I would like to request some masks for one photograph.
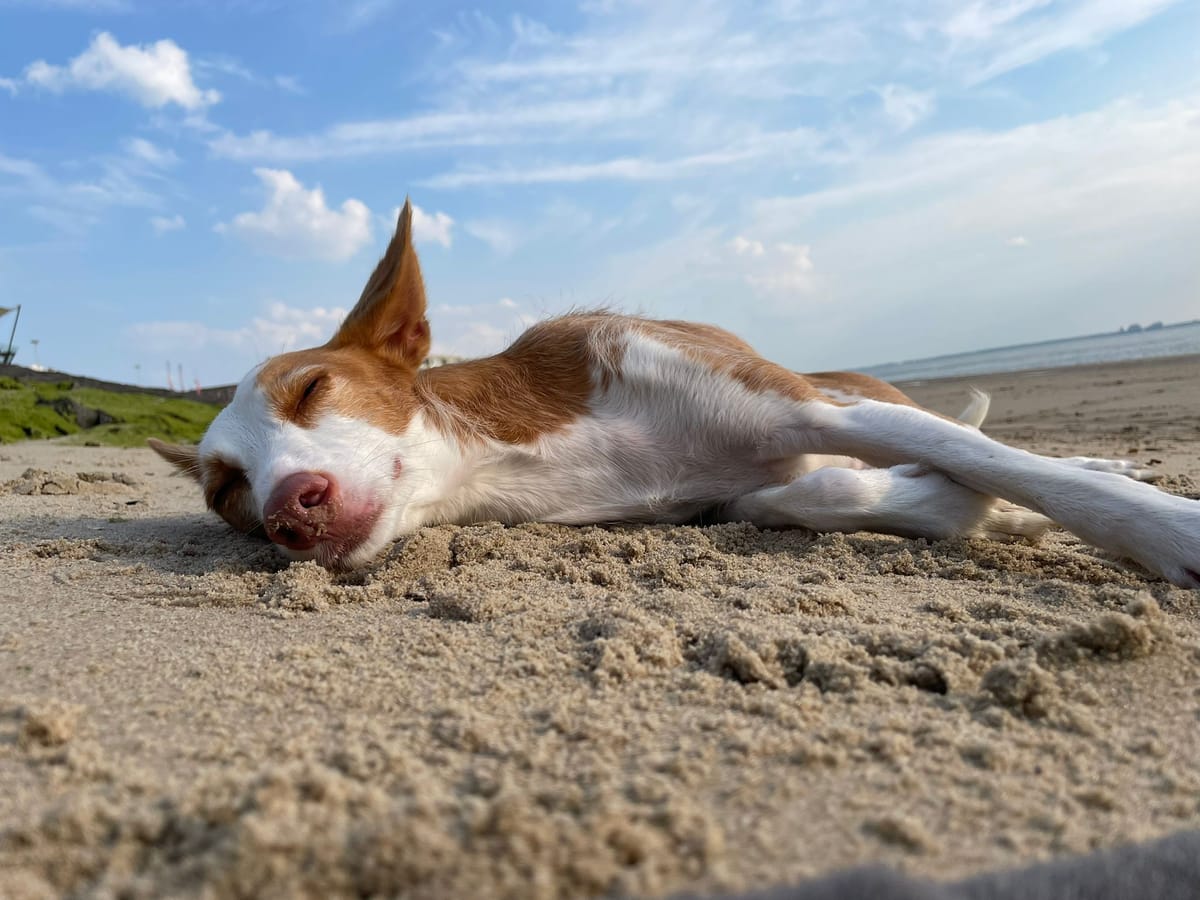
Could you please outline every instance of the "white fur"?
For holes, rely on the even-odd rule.
[[[446,471],[428,472],[435,482],[424,489],[428,499],[404,521],[410,527],[430,522],[541,521],[575,524],[626,521],[681,522],[729,499],[791,477],[799,463],[794,459],[754,461],[758,446],[789,421],[795,404],[780,397],[755,393],[727,378],[714,376],[703,364],[666,345],[634,332],[625,336],[620,378],[593,393],[591,414],[526,446],[488,442],[466,448],[453,447],[457,456]]]

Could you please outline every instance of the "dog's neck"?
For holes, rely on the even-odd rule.
[[[590,371],[591,353],[588,344],[586,323],[563,320],[549,327],[529,332],[508,349],[495,356],[423,370],[417,375],[416,392],[429,426],[465,445],[483,442],[530,445],[544,435],[561,429],[586,414],[592,388]]]

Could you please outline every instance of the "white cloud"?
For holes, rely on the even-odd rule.
[[[1018,235],[1007,238],[1005,241],[1006,246],[1017,248],[1023,248],[1029,246],[1029,241],[1024,235]]]
[[[888,84],[878,90],[885,114],[899,131],[906,131],[931,115],[935,107],[933,92],[922,92],[900,84]]]
[[[346,260],[363,248],[371,239],[371,213],[364,203],[354,198],[344,200],[339,211],[328,208],[322,188],[306,189],[290,171],[259,168],[254,171],[270,193],[260,211],[239,213],[230,222],[217,225],[217,231],[242,237],[270,253],[289,258],[315,257],[332,261]]]
[[[454,326],[438,329],[437,325],[431,323],[432,339],[432,355],[438,355],[474,358],[493,354],[503,349],[514,337],[513,329],[506,328],[482,321],[470,321]]]
[[[976,0],[955,11],[942,27],[943,32],[954,41],[981,41],[993,38],[998,30],[1034,10],[1048,6],[1052,0],[984,0]]]
[[[18,83],[13,79],[5,77],[0,77],[0,90],[6,91],[11,95],[15,96],[18,91]]]
[[[455,220],[445,212],[439,211],[430,213],[413,203],[413,240],[419,244],[438,244],[448,249],[452,244],[452,231]],[[400,207],[394,207],[391,218],[384,223],[389,232],[394,229],[400,212]]]
[[[122,45],[108,32],[100,32],[82,53],[64,66],[57,66],[38,59],[25,70],[25,82],[56,92],[72,89],[106,91],[128,95],[147,108],[160,108],[173,104],[194,112],[217,102],[221,96],[214,90],[202,90],[194,83],[187,53],[171,40],[165,39],[146,45]]]
[[[434,354],[473,358],[498,352],[508,345],[534,318],[510,297],[504,297],[495,302],[457,305],[440,304],[432,306],[429,313]]]
[[[167,320],[136,323],[128,327],[127,331],[139,352],[151,352],[170,355],[190,368],[204,368],[204,357],[215,351],[230,353],[238,360],[243,371],[267,357],[292,350],[318,345],[328,340],[349,312],[339,307],[298,308],[281,302],[271,302],[261,315],[255,316],[245,325],[226,328],[217,328],[198,321]]]
[[[437,243],[447,248],[451,247],[452,239],[451,232],[454,222],[453,218],[443,212],[426,213],[422,208],[413,204],[413,218],[414,240],[418,242]]]
[[[132,138],[126,142],[126,149],[131,156],[142,161],[155,168],[168,168],[177,164],[180,160],[173,150],[166,148],[162,148],[143,138]]]
[[[760,241],[745,238],[744,236],[738,235],[729,242],[729,246],[737,255],[742,256],[762,257],[766,251],[763,245]]]
[[[728,245],[740,259],[745,282],[758,290],[761,294],[770,295],[778,299],[793,299],[801,295],[809,295],[815,286],[810,245],[779,242],[768,246],[760,241],[738,235]]]
[[[159,216],[151,217],[150,223],[156,233],[160,235],[170,232],[184,229],[187,225],[183,215],[177,214],[171,217]]]

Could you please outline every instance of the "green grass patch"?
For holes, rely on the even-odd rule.
[[[91,388],[73,388],[71,382],[25,382],[4,376],[0,380],[0,444],[32,439],[65,438],[65,442],[78,444],[93,442],[108,446],[143,446],[147,437],[156,437],[173,442],[193,443],[198,441],[219,410],[217,406],[180,398],[164,398],[146,394],[117,392]],[[86,428],[80,427],[75,412],[76,406],[102,413],[112,421]]]

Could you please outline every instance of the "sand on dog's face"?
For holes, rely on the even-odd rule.
[[[422,530],[362,571],[343,575],[280,559],[270,546],[227,531],[151,453],[17,444],[0,452],[0,778],[0,895],[53,896],[64,892],[236,896],[655,894],[764,886],[856,863],[884,861],[947,877],[1200,825],[1200,598],[1103,559],[1064,534],[1036,546],[760,531],[741,525],[695,528],[440,527]],[[1073,434],[1074,416],[1042,416],[1034,449],[1114,455],[1152,445],[1181,493],[1195,491],[1196,435],[1178,409],[1165,409],[1171,428],[1126,436]]]

